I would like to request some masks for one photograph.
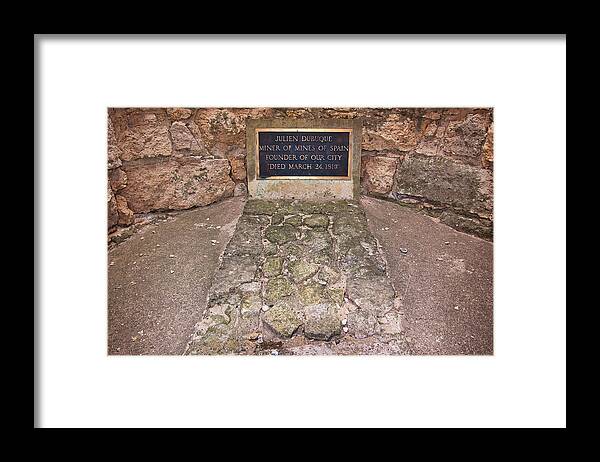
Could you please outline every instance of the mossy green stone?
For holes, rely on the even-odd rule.
[[[215,314],[210,316],[211,321],[216,325],[225,324],[229,324],[230,320],[230,318],[224,315],[219,314]]]
[[[334,302],[341,305],[344,301],[344,289],[340,288],[327,288],[326,290],[325,288],[325,293],[328,298]]]
[[[227,340],[223,346],[222,352],[225,353],[233,353],[238,351],[239,349],[239,341],[235,338],[232,337]]]
[[[215,324],[208,328],[204,335],[201,338],[194,340],[190,346],[190,354],[216,354],[221,352],[226,344],[231,340],[230,335],[231,334],[230,327],[226,324]]]
[[[297,242],[292,242],[288,243],[281,247],[282,254],[286,256],[293,256],[297,258],[301,257],[305,254],[306,250],[300,243],[296,241]]]
[[[266,256],[276,255],[278,252],[278,245],[267,241],[264,245],[264,252]]]
[[[278,214],[273,215],[271,220],[271,224],[274,225],[278,225],[284,222],[284,215],[280,213],[276,213]]]
[[[289,225],[285,224],[280,226],[271,226],[266,230],[265,235],[268,240],[274,243],[279,244],[283,244],[291,241],[296,240],[296,228]]]
[[[317,277],[328,284],[334,284],[339,281],[341,276],[340,273],[328,266],[323,265]]]
[[[293,215],[285,219],[285,223],[290,225],[293,226],[300,226],[302,223],[302,217],[299,215]]]
[[[266,285],[265,292],[265,302],[270,305],[274,304],[282,298],[286,297],[292,294],[294,288],[292,283],[284,276],[279,276],[269,280]]]
[[[323,213],[323,212],[326,208],[326,206],[327,202],[321,203],[317,203],[307,202],[302,204],[301,209],[303,213],[308,214]]]
[[[319,269],[319,265],[311,262],[304,259],[300,259],[290,262],[288,265],[288,269],[291,276],[294,282],[300,282],[305,280],[311,277],[316,274]]]
[[[327,215],[319,214],[314,214],[304,219],[304,224],[309,227],[313,228],[317,227],[321,227],[325,228],[329,226],[329,219]]]
[[[323,286],[317,283],[312,282],[300,288],[299,293],[299,299],[303,305],[309,305],[318,303],[322,299],[323,291]]]
[[[281,274],[283,265],[283,259],[280,257],[267,257],[263,266],[263,272],[266,277],[270,278]]]
[[[191,354],[197,354],[201,355],[208,354],[216,354],[220,352],[226,340],[216,333],[212,332],[208,332],[202,339],[195,342],[194,343],[191,348]]]
[[[293,307],[291,302],[288,300],[281,300],[266,312],[263,316],[263,322],[266,324],[278,334],[283,337],[290,338],[303,321]]]
[[[312,229],[307,231],[305,237],[304,235],[303,244],[309,253],[316,254],[325,251],[330,251],[332,246],[332,241],[331,237],[327,231],[323,229],[317,228],[319,229]]]
[[[333,231],[335,235],[342,238],[344,237],[348,239],[355,240],[362,239],[369,235],[368,225],[365,218],[362,216],[354,216],[346,214],[334,217]]]
[[[306,338],[328,342],[342,334],[342,323],[345,318],[350,333],[358,337],[371,334],[373,325],[377,327],[381,315],[390,316],[393,310],[393,286],[385,281],[385,261],[381,256],[375,239],[370,233],[365,215],[356,202],[332,201],[323,196],[320,202],[281,200],[266,201],[250,199],[227,247],[209,294],[209,304],[196,328],[188,349],[189,354],[235,353],[241,351],[251,352],[247,339],[257,340],[260,333],[265,334],[266,342],[255,354],[275,348],[267,342],[277,337],[284,348],[308,341],[304,339],[293,338],[300,330]],[[359,308],[365,319],[350,316],[343,306],[346,293]]]
[[[273,201],[263,200],[249,200],[246,204],[244,210],[244,215],[271,215],[275,213],[277,209],[277,203]]]
[[[290,215],[298,212],[301,208],[301,203],[296,201],[288,200],[279,200],[278,203],[278,207],[277,211],[285,215]]]

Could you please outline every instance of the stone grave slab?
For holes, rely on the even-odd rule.
[[[232,238],[226,248],[209,293],[205,313],[197,324],[185,354],[368,354],[384,350],[402,353],[406,350],[402,335],[400,304],[386,271],[386,263],[376,240],[369,230],[366,217],[359,205],[361,139],[362,123],[357,119],[263,119],[247,121],[247,168],[249,197]]]
[[[187,355],[238,354],[367,354],[377,352],[377,344],[395,342],[399,353],[405,352],[402,334],[400,305],[394,289],[386,273],[386,261],[368,227],[366,216],[355,200],[314,201],[250,199],[246,204],[233,236],[224,252],[221,265],[215,275],[203,317],[197,324],[186,351]]]

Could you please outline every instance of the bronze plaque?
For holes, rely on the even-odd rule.
[[[341,128],[337,129],[317,128],[313,129],[297,128],[256,128],[256,135],[256,161],[256,177],[260,179],[302,179],[311,178],[347,180],[351,178],[352,152],[352,129]]]

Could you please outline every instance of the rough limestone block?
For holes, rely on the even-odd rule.
[[[235,184],[229,176],[229,163],[223,159],[211,159],[185,158],[173,159],[162,162],[148,163],[128,163],[121,168],[127,173],[127,186],[119,192],[126,198],[130,208],[136,213],[157,210],[175,210],[207,205],[221,199],[233,196]]]
[[[121,166],[122,163],[120,157],[122,152],[117,143],[116,137],[112,121],[109,114],[108,120],[107,135],[108,158],[108,162],[107,166],[109,170]]]
[[[341,328],[342,328],[340,316],[336,305],[332,303],[319,303],[305,307],[305,319],[306,317],[304,332],[306,337],[318,340],[329,340],[333,337],[341,334]]]
[[[404,160],[398,170],[395,181],[393,193],[397,196],[407,195],[451,207],[487,218],[491,217],[492,211],[492,181],[491,172],[484,169],[462,164],[447,158],[437,157],[427,157],[415,155],[408,155]]]
[[[294,308],[293,303],[287,299],[283,299],[270,308],[263,316],[263,322],[281,337],[287,338],[291,337],[298,328],[302,325],[303,321]]]
[[[381,195],[386,195],[392,190],[398,159],[381,156],[367,156],[362,158],[362,186],[366,194]]]
[[[138,159],[170,156],[172,152],[172,147],[169,135],[169,121],[165,109],[118,109],[113,111],[111,118],[116,139],[116,143],[121,152],[120,157],[122,161],[129,161]]]

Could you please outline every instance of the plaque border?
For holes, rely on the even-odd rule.
[[[361,157],[363,130],[363,117],[326,117],[306,118],[284,117],[264,117],[257,114],[255,116],[246,118],[246,156],[248,195],[250,199],[257,198],[271,200],[285,199],[291,197],[295,199],[319,201],[337,199],[356,200],[360,197],[361,191],[360,177],[361,173]],[[351,136],[352,142],[351,181],[341,180],[339,176],[333,180],[322,177],[308,176],[293,179],[287,178],[270,180],[266,179],[256,178],[256,128],[275,129],[281,128],[302,130],[317,129],[352,129]]]
[[[352,180],[353,138],[353,128],[312,128],[290,127],[275,127],[271,128],[265,127],[255,128],[255,178],[260,181],[271,180],[317,179],[330,180],[348,181]],[[349,133],[348,143],[349,145],[349,150],[346,175],[342,176],[329,176],[321,175],[317,176],[311,175],[297,176],[299,175],[289,176],[277,176],[259,177],[259,133],[261,132],[344,132]]]

